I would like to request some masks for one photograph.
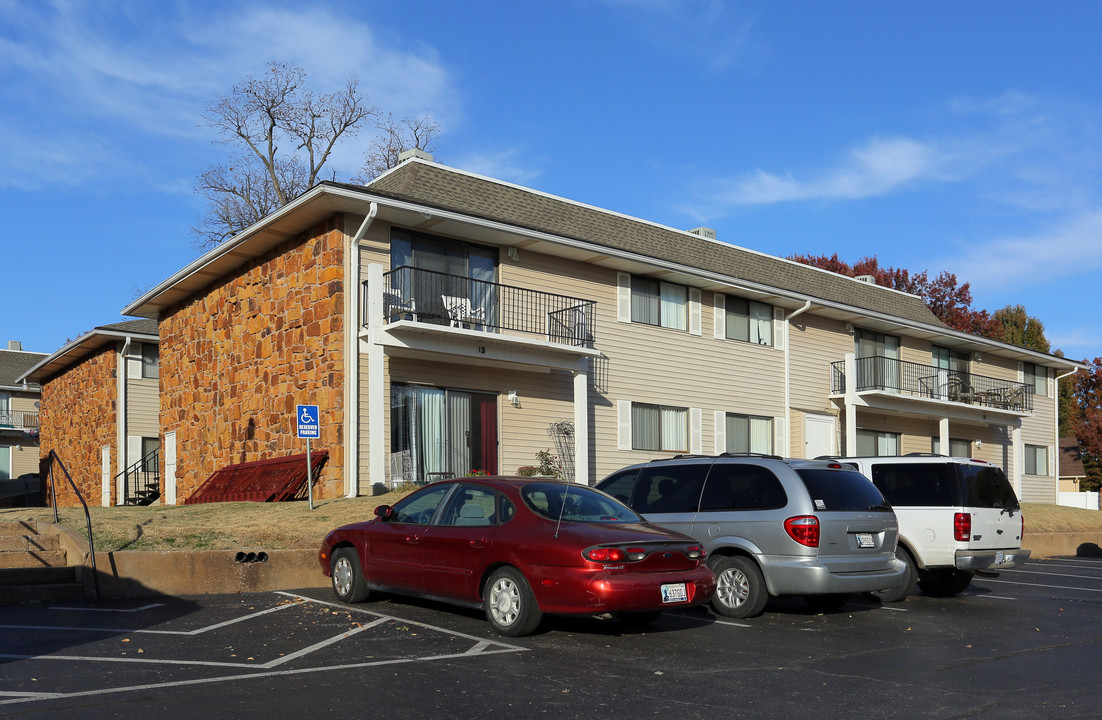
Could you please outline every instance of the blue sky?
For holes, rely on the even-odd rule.
[[[193,189],[197,174],[228,155],[201,120],[207,104],[272,59],[298,64],[318,91],[336,90],[351,72],[374,103],[398,117],[429,112],[444,126],[437,157],[440,162],[674,227],[713,226],[721,240],[774,255],[837,253],[849,263],[875,254],[882,264],[935,274],[944,269],[971,283],[976,307],[991,310],[1019,303],[1042,321],[1052,345],[1074,359],[1102,356],[1102,317],[1095,311],[1102,258],[1102,42],[1102,4],[1095,2],[1028,3],[1022,2],[722,2],[718,0],[558,0],[553,2],[365,0],[354,2],[111,2],[0,0],[0,214],[3,218],[3,313],[0,341],[21,340],[27,350],[49,352],[97,325],[121,321],[120,308],[200,254],[189,231],[204,207]],[[365,133],[341,146],[329,165],[348,178],[360,167],[370,135]]]

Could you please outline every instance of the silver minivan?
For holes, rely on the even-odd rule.
[[[602,479],[596,486],[626,503],[650,521],[692,536],[704,545],[717,578],[717,591],[712,603],[716,613],[742,619],[760,614],[770,596],[801,595],[817,607],[828,608],[842,605],[850,593],[880,591],[900,584],[907,566],[895,559],[898,527],[894,513],[869,479],[841,463],[726,453],[718,456],[679,456],[626,467]]]

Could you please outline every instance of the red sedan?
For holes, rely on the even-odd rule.
[[[537,479],[500,477],[468,478],[433,483],[388,506],[377,507],[374,520],[346,525],[331,532],[324,540],[318,558],[340,601],[361,602],[374,590],[392,591],[483,609],[493,628],[502,635],[517,636],[534,633],[544,614],[599,614],[612,611],[625,622],[642,624],[655,619],[665,608],[682,608],[706,603],[715,591],[715,578],[704,562],[704,550],[693,538],[652,525],[614,498],[587,486]]]

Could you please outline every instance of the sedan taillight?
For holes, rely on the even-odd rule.
[[[954,518],[954,537],[956,541],[968,541],[971,534],[971,513],[955,513]]]
[[[585,559],[595,562],[605,563],[614,562],[621,562],[627,560],[627,555],[622,549],[613,547],[593,547],[585,549],[582,554]]]
[[[819,520],[814,516],[798,516],[789,518],[784,521],[784,528],[788,535],[799,544],[809,547],[818,547],[820,536]]]

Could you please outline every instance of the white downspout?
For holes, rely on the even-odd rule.
[[[350,320],[345,327],[346,341],[345,347],[346,377],[351,381],[346,383],[347,431],[345,438],[346,460],[345,476],[347,480],[346,497],[357,497],[359,489],[359,422],[360,392],[359,331],[362,325],[361,312],[361,269],[359,244],[371,226],[378,212],[378,204],[371,201],[368,212],[350,242],[348,256],[350,265],[348,275],[352,280],[350,289],[346,294],[346,315]]]
[[[117,377],[118,408],[116,424],[117,430],[117,465],[112,477],[116,477],[127,469],[128,447],[127,437],[128,433],[127,420],[127,382],[129,371],[129,364],[128,355],[132,340],[132,336],[126,336],[120,355]],[[124,475],[116,488],[116,504],[122,506],[125,502],[125,485],[126,479]]]
[[[1054,380],[1054,388],[1053,392],[1055,405],[1053,435],[1055,442],[1053,446],[1053,452],[1055,460],[1056,488],[1056,500],[1058,503],[1059,497],[1059,462],[1060,444],[1059,421],[1059,404],[1060,400],[1059,391],[1059,381],[1077,373],[1077,369],[1068,372],[1062,375],[1058,375]]]
[[[807,311],[811,306],[811,301],[806,301],[804,305],[784,318],[784,339],[785,343],[784,358],[784,398],[785,420],[785,457],[792,457],[791,438],[790,360],[792,348],[790,330],[790,321],[797,316]]]

